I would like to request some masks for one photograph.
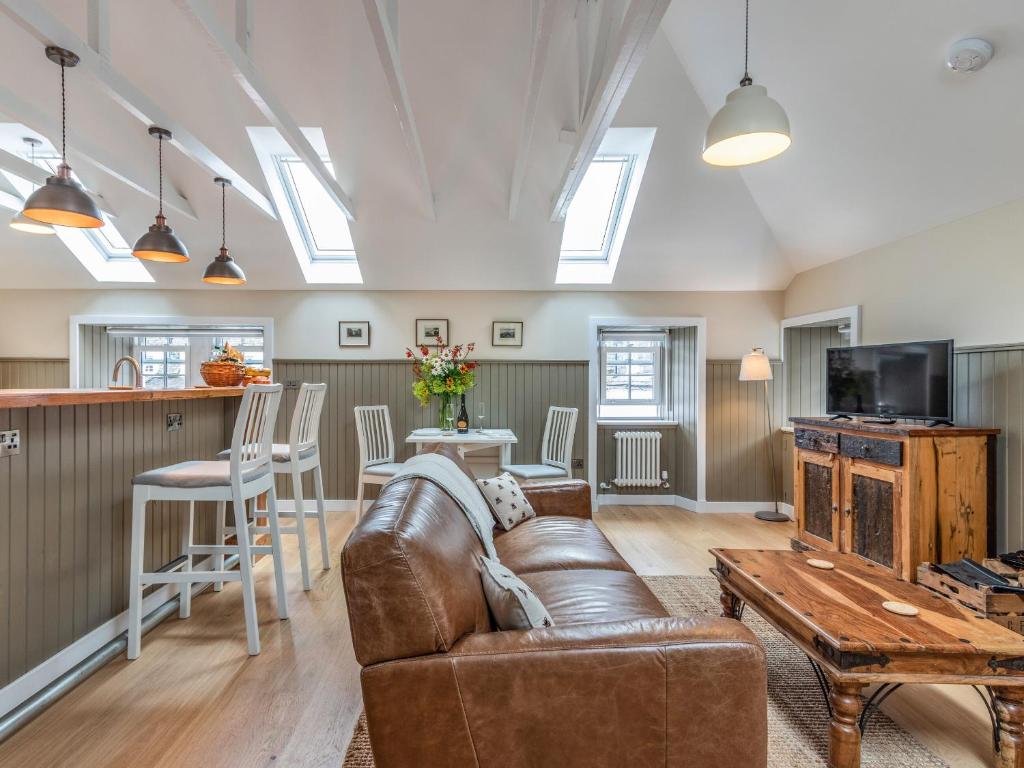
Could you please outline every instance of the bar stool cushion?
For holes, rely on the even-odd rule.
[[[566,471],[558,467],[542,464],[524,464],[522,465],[505,465],[501,466],[501,470],[520,478],[528,479],[565,478],[567,475]]]
[[[273,444],[272,451],[272,459],[274,462],[285,463],[290,461],[290,446],[287,444]],[[315,454],[318,447],[314,445],[300,451],[298,458],[301,460],[309,457]],[[230,449],[226,449],[217,454],[216,458],[219,460],[230,460]]]
[[[403,464],[399,463],[383,463],[366,466],[363,470],[364,474],[384,476],[393,476],[402,468]]]
[[[135,476],[132,481],[132,485],[145,485],[172,488],[197,488],[231,485],[230,463],[222,461],[187,461],[147,471]],[[242,478],[243,483],[251,482],[267,474],[268,466],[243,471]]]

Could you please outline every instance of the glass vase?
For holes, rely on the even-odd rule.
[[[446,394],[439,396],[438,423],[439,430],[445,431],[448,427],[447,425],[449,418],[453,418],[452,410],[455,396]]]

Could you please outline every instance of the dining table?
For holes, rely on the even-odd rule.
[[[467,453],[498,447],[499,451],[499,465],[511,464],[511,447],[519,441],[512,430],[500,428],[492,429],[472,429],[466,433],[459,433],[455,430],[442,430],[438,428],[421,428],[412,431],[406,438],[406,444],[415,444],[417,453],[421,452],[425,445],[439,443],[455,445],[462,457]]]

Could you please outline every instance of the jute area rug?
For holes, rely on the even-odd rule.
[[[742,620],[761,640],[768,656],[768,712],[769,752],[768,765],[772,768],[825,768],[827,764],[828,717],[822,694],[806,657],[772,627],[749,609]],[[871,719],[862,744],[862,768],[951,768],[882,712],[876,711]],[[669,612],[676,615],[704,614],[717,617],[721,610],[717,580],[710,576],[661,576],[643,578]],[[375,768],[364,717],[359,719],[342,768]]]

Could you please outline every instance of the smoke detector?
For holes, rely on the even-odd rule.
[[[987,41],[979,38],[967,38],[954,43],[950,48],[947,59],[947,67],[954,72],[975,72],[983,68],[992,58],[994,54],[993,46]]]

